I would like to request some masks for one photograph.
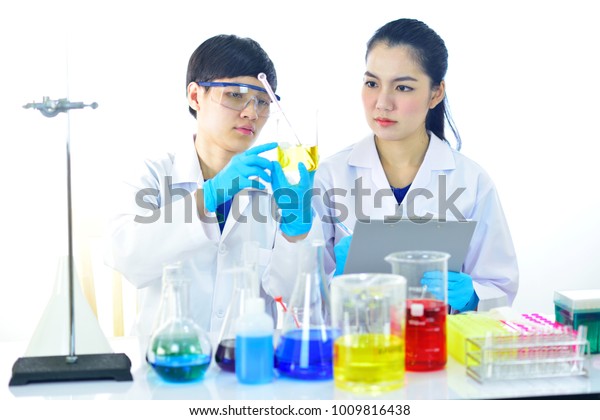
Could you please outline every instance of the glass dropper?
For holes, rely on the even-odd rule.
[[[298,147],[303,145],[293,128],[287,117],[284,112],[267,79],[266,74],[261,72],[257,76],[259,80],[263,85],[272,101],[272,102],[276,104],[281,114],[285,120],[291,130],[293,134],[296,139]]]

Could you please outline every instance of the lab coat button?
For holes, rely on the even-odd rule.
[[[223,318],[225,314],[226,313],[222,310],[218,310],[216,314],[218,318]]]
[[[225,244],[221,244],[219,248],[219,253],[222,255],[226,254],[228,251],[227,246]]]

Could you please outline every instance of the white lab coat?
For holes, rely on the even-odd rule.
[[[322,190],[312,202],[322,221],[326,242],[325,269],[331,275],[335,269],[335,256],[333,248],[346,234],[337,225],[326,222],[325,216],[337,216],[348,228],[353,229],[359,215],[381,219],[386,216],[417,217],[429,216],[449,220],[462,218],[478,221],[462,270],[472,276],[475,290],[480,300],[479,310],[512,304],[518,288],[518,269],[516,255],[509,230],[495,186],[486,172],[477,164],[458,152],[451,149],[448,144],[430,133],[431,138],[425,157],[401,206],[397,205],[377,152],[373,134],[335,154],[321,163],[315,178],[315,187]],[[362,180],[362,189],[371,189],[370,193],[351,193],[357,179]],[[411,191],[416,192],[424,188],[433,194],[428,198],[422,194],[411,200]],[[445,202],[454,204],[457,208],[450,211],[440,203],[440,195],[445,195]],[[451,196],[460,188],[465,188],[455,201]],[[378,192],[380,199],[374,195]]]
[[[282,296],[284,301],[289,301],[298,270],[297,259],[299,243],[289,243],[280,233],[271,193],[257,190],[247,190],[235,195],[222,235],[213,213],[201,219],[197,212],[195,192],[204,182],[193,142],[190,141],[182,151],[145,161],[118,190],[114,200],[116,207],[109,224],[105,263],[122,273],[138,290],[139,312],[134,334],[145,335],[151,334],[159,307],[163,264],[181,260],[190,279],[190,309],[194,320],[207,331],[219,333],[234,289],[231,279],[223,275],[224,270],[240,264],[242,244],[250,239],[259,243],[259,276],[262,287],[261,295],[266,298],[267,312],[276,317],[276,308],[272,297]],[[140,223],[140,217],[149,218],[159,214],[159,218],[151,223]],[[319,229],[317,234],[308,234],[318,238],[323,235],[317,222],[312,229]],[[137,194],[144,197],[141,207],[136,201]],[[169,183],[172,191],[167,194]]]

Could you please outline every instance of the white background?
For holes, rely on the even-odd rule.
[[[0,263],[2,268],[0,300],[0,340],[27,339],[33,331],[52,290],[58,255],[66,253],[65,139],[68,123],[66,114],[49,119],[21,106],[44,96],[99,103],[98,108],[70,112],[76,220],[103,218],[111,199],[111,183],[131,160],[190,140],[194,119],[188,114],[185,96],[185,75],[188,57],[203,40],[221,32],[255,38],[269,54],[277,68],[282,105],[296,130],[308,137],[318,109],[319,145],[322,159],[367,134],[360,98],[366,42],[375,30],[390,20],[406,16],[423,20],[443,37],[450,52],[447,91],[451,109],[464,143],[462,152],[482,165],[496,182],[517,250],[522,280],[514,307],[523,312],[552,312],[554,290],[599,288],[600,254],[596,149],[600,136],[597,128],[599,87],[598,44],[600,31],[593,2],[519,1],[478,2],[456,1],[259,1],[108,1],[100,2],[63,0],[52,2],[2,2],[0,9],[0,167],[2,198],[0,209]]]

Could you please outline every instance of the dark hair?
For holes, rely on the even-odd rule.
[[[206,82],[222,78],[232,78],[242,76],[251,76],[255,77],[262,72],[266,74],[268,82],[275,92],[277,85],[277,77],[273,63],[267,54],[257,42],[249,38],[242,38],[235,35],[218,35],[204,41],[193,53],[189,59],[186,80],[186,89],[191,82],[200,81]],[[196,118],[196,111],[190,107],[189,111]]]
[[[381,43],[391,47],[404,46],[410,47],[415,59],[432,81],[432,88],[440,85],[446,74],[448,66],[448,51],[442,38],[424,23],[415,19],[399,19],[386,24],[376,31],[367,44],[366,58],[374,46]],[[444,133],[445,122],[446,120],[457,141],[457,150],[461,149],[461,140],[450,113],[447,98],[446,97],[434,108],[429,110],[426,119],[426,129],[432,132],[442,140],[448,141]]]

